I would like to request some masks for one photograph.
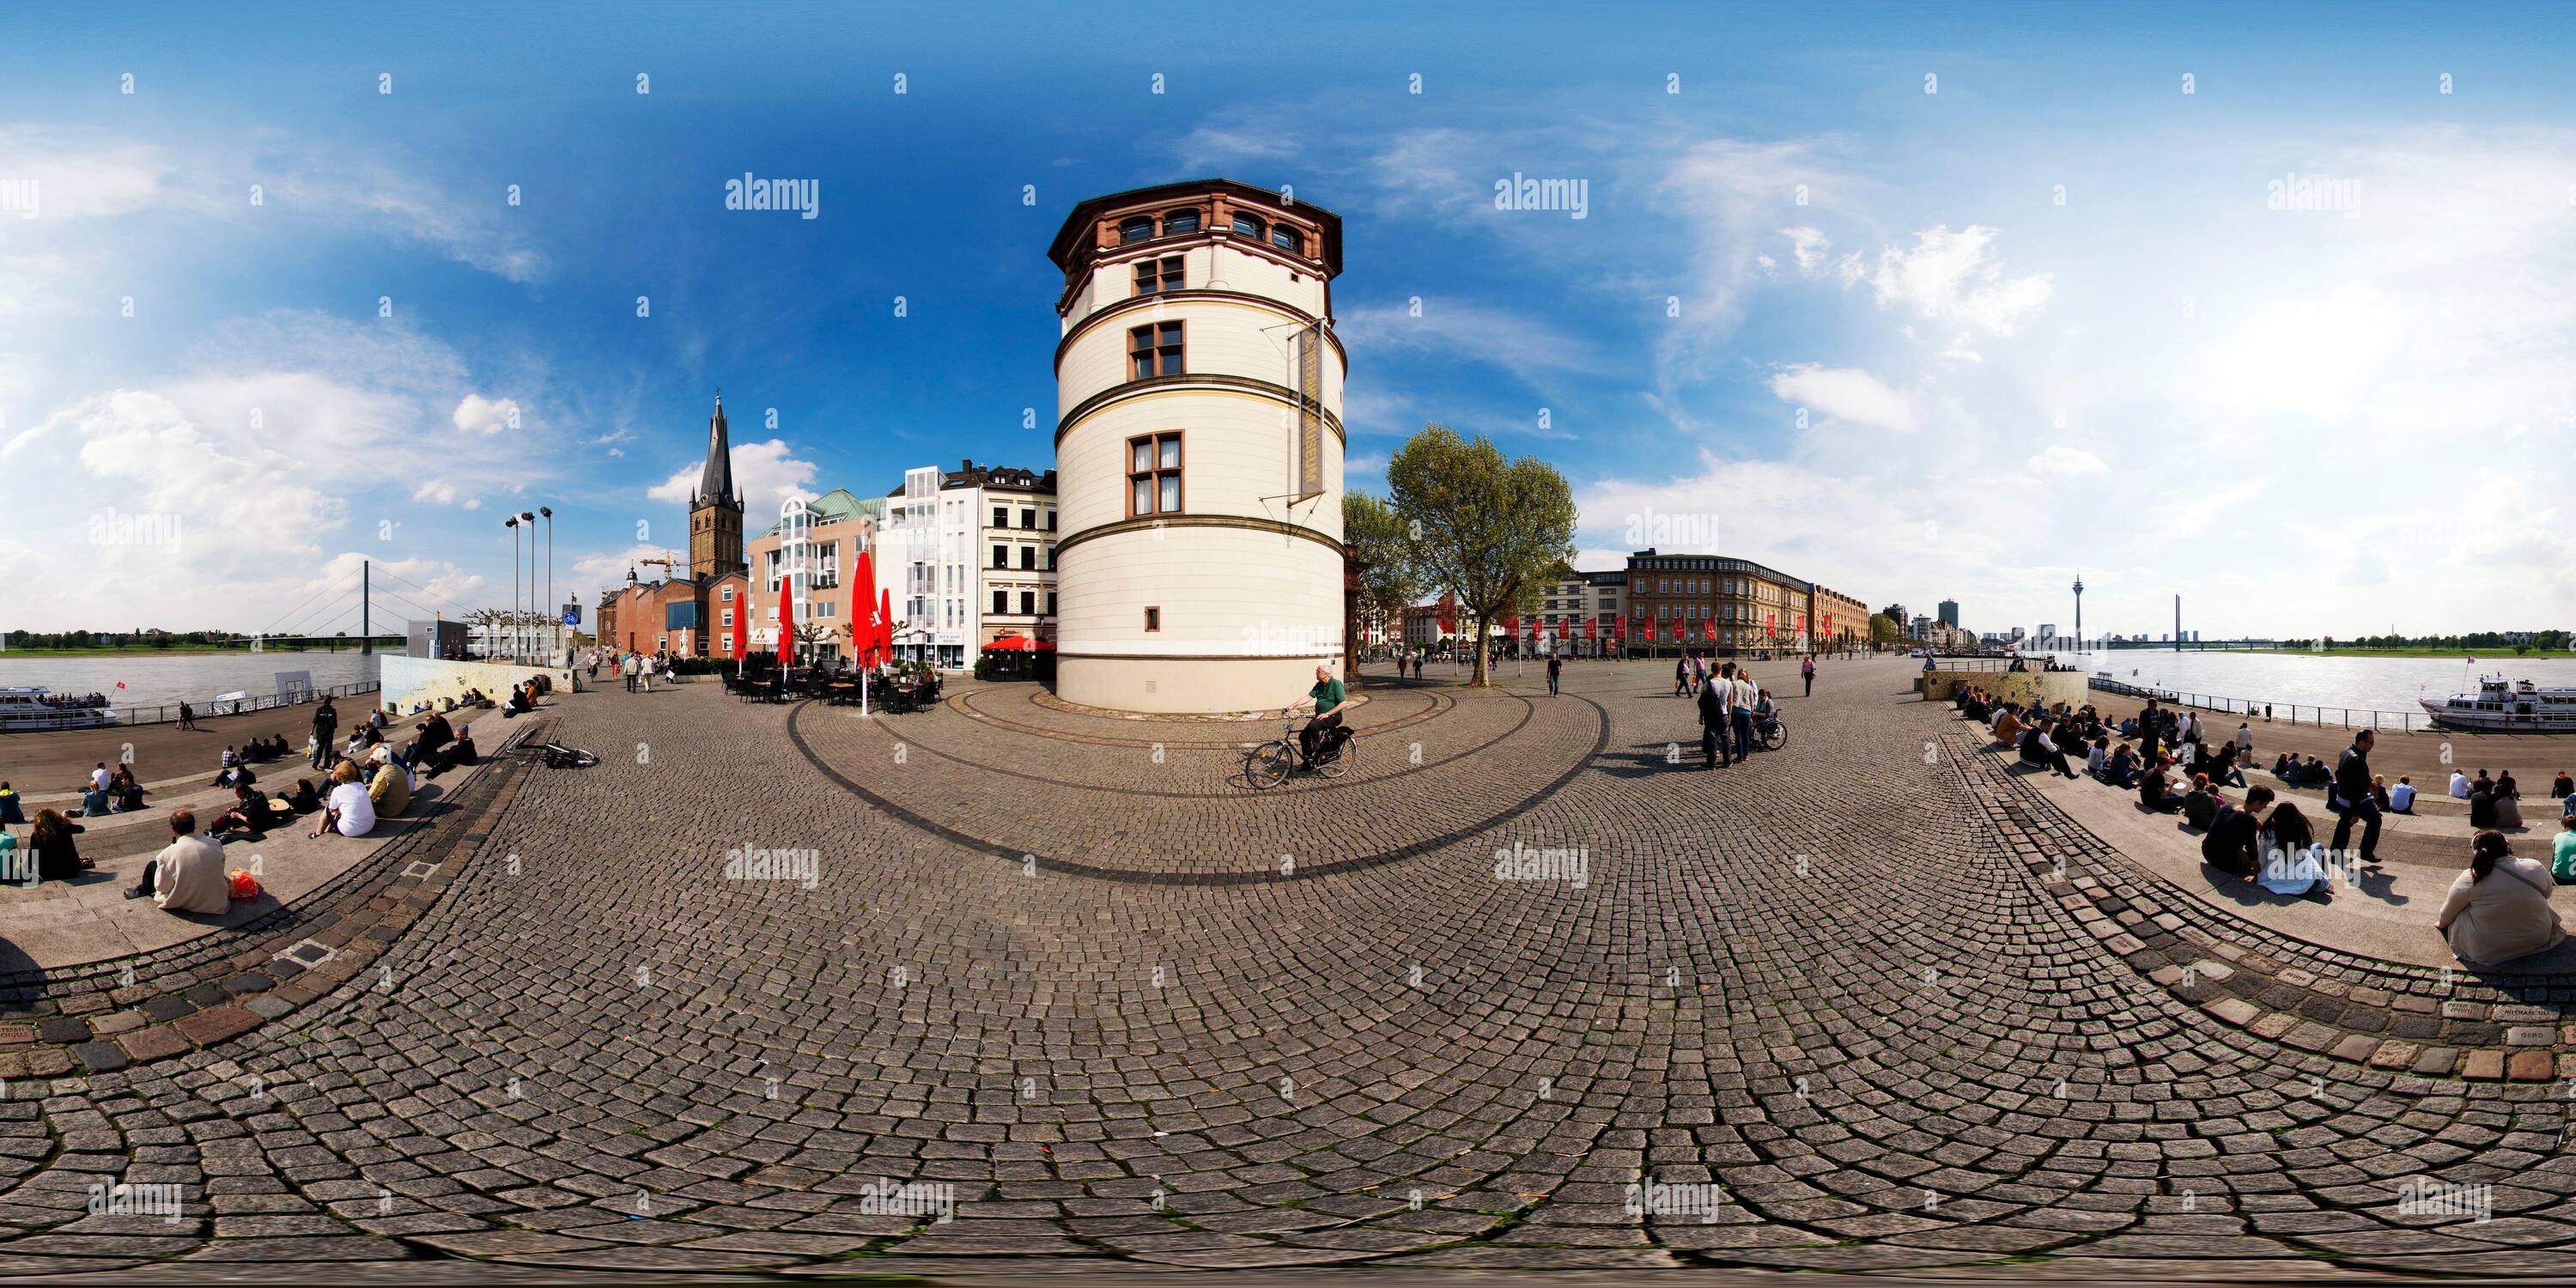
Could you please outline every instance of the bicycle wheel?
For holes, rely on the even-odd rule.
[[[1344,775],[1354,762],[1356,753],[1356,738],[1345,741],[1325,759],[1318,764],[1317,769],[1322,776],[1329,778],[1338,778]]]
[[[1246,777],[1254,788],[1264,790],[1283,784],[1294,770],[1295,752],[1282,741],[1275,740],[1264,744],[1246,755],[1244,767]]]
[[[1786,737],[1785,725],[1778,721],[1772,721],[1761,733],[1761,742],[1766,749],[1777,750],[1785,745]]]

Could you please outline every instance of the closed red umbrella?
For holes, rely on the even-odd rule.
[[[746,580],[743,594],[731,615],[730,649],[731,657],[739,663],[747,657],[747,620],[752,610],[748,594],[748,581]]]
[[[854,572],[852,626],[852,645],[862,667],[872,664],[877,643],[877,631],[873,617],[877,602],[872,552],[862,550],[857,555]]]
[[[891,609],[890,588],[880,587],[879,600],[875,621],[876,643],[881,655],[890,657],[893,645],[893,626]]]
[[[778,596],[777,621],[779,628],[778,657],[781,667],[792,667],[794,660],[794,630],[791,585],[783,578],[777,590]]]

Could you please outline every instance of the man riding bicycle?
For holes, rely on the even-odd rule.
[[[1298,734],[1301,754],[1309,764],[1315,762],[1318,742],[1323,736],[1341,726],[1341,712],[1350,704],[1345,685],[1324,665],[1318,665],[1315,672],[1316,682],[1307,695],[1285,708],[1290,711],[1312,704],[1317,714]]]

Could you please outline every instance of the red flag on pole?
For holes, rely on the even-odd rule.
[[[1706,640],[1713,644],[1717,639],[1717,633],[1714,626],[1714,619],[1707,619],[1703,625],[1703,633]]]
[[[880,587],[876,624],[876,644],[881,654],[890,658],[893,644],[893,626],[889,588]]]
[[[1598,619],[1586,619],[1584,627],[1584,633],[1587,641],[1598,640]]]
[[[743,589],[731,613],[731,626],[730,649],[732,658],[739,663],[747,656],[747,620],[752,608],[748,593],[749,582],[746,578]]]
[[[794,640],[792,594],[792,582],[783,577],[777,589],[778,598],[777,619],[779,634],[777,652],[781,668],[792,667],[794,660]]]
[[[1456,605],[1452,592],[1444,591],[1437,605],[1436,618],[1439,631],[1445,635],[1454,635],[1457,631]]]

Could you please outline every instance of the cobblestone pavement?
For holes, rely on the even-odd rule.
[[[1238,782],[1243,747],[1278,724],[1111,720],[1036,701],[1026,687],[966,685],[939,709],[898,717],[735,704],[713,684],[564,700],[556,736],[606,756],[592,771],[515,768],[424,907],[361,974],[238,1037],[113,1069],[14,1079],[0,1103],[0,1274],[315,1278],[862,1273],[991,1278],[1057,1268],[1723,1268],[2050,1277],[2565,1274],[2576,1229],[2567,1083],[2516,1078],[2341,1045],[2430,1003],[2436,1024],[2509,1026],[2566,994],[2487,998],[2463,984],[2274,939],[2161,891],[1974,749],[1946,708],[1912,700],[1903,662],[1828,664],[1815,697],[1787,699],[1788,747],[1706,773],[1666,664],[1577,664],[1554,699],[1534,673],[1497,691],[1373,683],[1352,774],[1256,793]]]

